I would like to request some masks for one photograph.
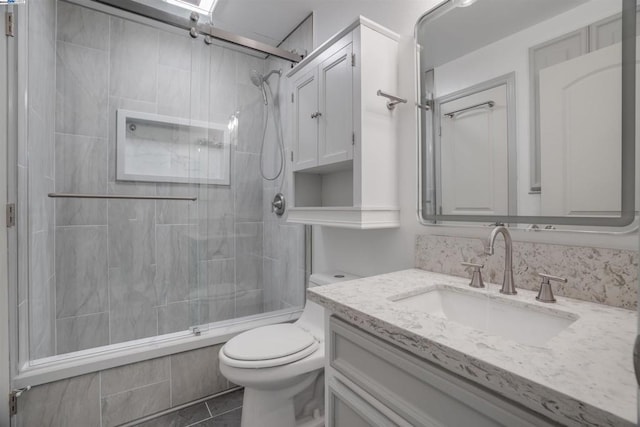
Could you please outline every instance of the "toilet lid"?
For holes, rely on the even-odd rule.
[[[292,324],[279,324],[261,327],[240,334],[230,340],[224,345],[223,352],[230,358],[241,361],[263,361],[282,358],[296,354],[317,344],[315,337],[304,330]]]

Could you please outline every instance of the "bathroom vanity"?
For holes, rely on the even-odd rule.
[[[518,426],[545,425],[615,426],[636,425],[636,388],[632,366],[632,343],[635,337],[636,314],[632,311],[560,297],[554,305],[535,301],[536,292],[518,289],[518,295],[500,295],[498,285],[489,284],[483,289],[470,289],[468,279],[413,269],[308,290],[308,298],[326,308],[326,343],[327,425],[337,427],[367,425],[481,426],[498,425]]]

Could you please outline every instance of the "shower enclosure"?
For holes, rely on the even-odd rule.
[[[193,39],[186,30],[87,0],[31,0],[18,10],[22,33],[18,43],[19,89],[25,96],[18,112],[18,275],[19,363],[25,369],[124,348],[135,348],[198,335],[211,336],[234,325],[289,318],[303,307],[305,283],[305,228],[288,224],[271,212],[270,201],[277,192],[286,192],[286,173],[273,181],[262,180],[261,167],[269,177],[275,175],[280,165],[279,143],[283,124],[270,118],[287,116],[278,110],[278,91],[283,90],[277,75],[269,77],[272,93],[254,85],[251,76],[290,66],[290,62],[201,37]]]

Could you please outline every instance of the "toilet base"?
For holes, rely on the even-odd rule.
[[[300,381],[284,390],[267,390],[248,388],[245,386],[243,403],[241,427],[296,427],[294,404],[294,396],[295,396],[314,382],[321,371],[315,371],[307,374],[303,375]]]

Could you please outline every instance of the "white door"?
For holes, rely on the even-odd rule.
[[[548,68],[540,72],[540,130],[541,164],[541,214],[548,216],[620,216],[621,203],[621,48],[619,43]],[[637,160],[640,154],[636,149]]]
[[[293,88],[294,103],[293,107],[294,155],[294,160],[293,171],[318,166],[318,83],[317,68],[315,67],[294,81]]]
[[[507,89],[505,84],[497,87],[482,91],[440,104],[440,163],[441,195],[440,214],[449,215],[507,215],[509,203],[508,196],[508,141],[507,118]],[[486,105],[489,101],[493,102],[493,108]],[[474,106],[479,107],[467,109]]]
[[[352,112],[353,70],[351,57],[352,53],[352,45],[351,43],[332,55],[320,64],[319,69],[320,90],[319,109],[321,113],[320,120],[318,151],[319,164],[323,165],[335,163],[353,158],[353,127]]]

